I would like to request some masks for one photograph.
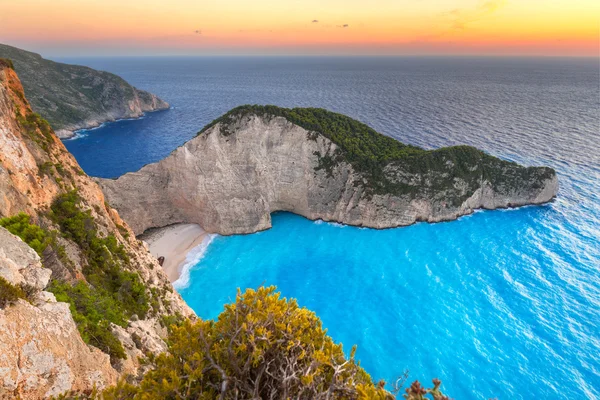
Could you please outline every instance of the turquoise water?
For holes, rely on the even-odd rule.
[[[600,72],[598,59],[412,58],[166,58],[108,59],[68,60],[118,73],[138,87],[152,91],[171,103],[174,109],[147,115],[144,119],[110,124],[64,142],[88,174],[112,178],[161,158],[193,136],[205,124],[236,105],[248,103],[323,107],[350,115],[403,142],[430,148],[459,144],[474,145],[494,155],[529,165],[549,165],[557,170],[560,184],[559,197],[550,205],[505,211],[480,212],[453,222],[378,231],[309,221],[290,214],[274,214],[272,230],[245,236],[219,237],[190,255],[190,275],[178,284],[183,297],[202,318],[215,318],[227,303],[235,299],[236,289],[276,284],[284,296],[297,298],[300,304],[316,312],[333,338],[347,347],[358,344],[358,356],[372,377],[391,381],[408,368],[413,379],[441,378],[449,394],[456,399],[555,399],[600,398],[600,141]]]
[[[560,391],[568,388],[587,398],[598,396],[598,270],[594,260],[582,260],[580,255],[565,248],[557,252],[557,242],[562,240],[552,234],[561,218],[554,205],[505,211],[481,212],[454,222],[431,225],[419,224],[400,229],[378,230],[350,227],[318,221],[313,222],[289,213],[274,214],[272,230],[244,236],[215,237],[200,261],[190,272],[190,285],[179,290],[182,296],[202,318],[216,318],[225,304],[235,299],[236,288],[276,285],[285,296],[297,298],[300,304],[316,312],[331,335],[348,349],[354,344],[358,345],[357,357],[374,378],[392,381],[407,368],[412,378],[426,379],[439,376],[450,394],[456,399],[477,398],[574,398]],[[585,268],[574,268],[583,261],[589,265]],[[549,231],[538,232],[542,225]]]

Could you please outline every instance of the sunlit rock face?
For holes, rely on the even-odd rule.
[[[68,390],[87,391],[115,383],[119,377],[129,374],[136,375],[145,368],[139,361],[140,356],[152,353],[159,354],[166,349],[165,339],[167,332],[161,321],[162,316],[179,314],[193,317],[193,313],[173,288],[157,261],[142,242],[137,241],[131,229],[108,204],[100,188],[82,170],[47,123],[33,113],[24,93],[20,80],[10,65],[0,59],[0,167],[0,219],[22,213],[28,214],[32,222],[49,231],[61,232],[59,228],[48,215],[49,207],[59,195],[76,191],[81,201],[80,207],[94,219],[99,237],[113,236],[129,256],[128,270],[139,275],[141,281],[153,297],[153,308],[146,318],[128,322],[126,327],[112,327],[125,350],[126,359],[111,362],[110,357],[102,351],[85,343],[82,339],[67,303],[57,302],[54,295],[46,290],[51,278],[72,284],[85,278],[83,270],[86,264],[85,251],[74,241],[59,234],[55,238],[64,249],[64,254],[58,255],[47,247],[41,258],[32,248],[4,228],[0,228],[0,276],[12,286],[26,288],[30,295],[0,309],[0,398],[36,399],[58,395]]]

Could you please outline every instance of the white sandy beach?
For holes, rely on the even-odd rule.
[[[202,243],[207,234],[198,224],[176,224],[155,230],[143,235],[140,238],[148,244],[151,254],[158,258],[161,256],[165,257],[163,267],[170,281],[173,282],[179,278],[186,257],[191,250]]]

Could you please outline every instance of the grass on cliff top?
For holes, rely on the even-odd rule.
[[[424,152],[425,150],[414,146],[406,145],[392,138],[379,133],[367,125],[361,122],[344,115],[319,108],[295,108],[291,109],[270,105],[243,105],[233,109],[204,127],[199,133],[202,133],[218,123],[222,123],[225,129],[224,134],[232,134],[226,128],[238,117],[251,114],[261,116],[275,116],[284,117],[289,121],[309,131],[321,134],[342,148],[348,157],[355,159],[365,159],[377,162],[385,162]]]

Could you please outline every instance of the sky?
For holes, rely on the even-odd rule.
[[[540,56],[600,56],[600,0],[269,0],[0,0],[0,42],[38,52],[45,56],[158,55],[514,55]]]

